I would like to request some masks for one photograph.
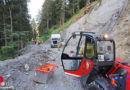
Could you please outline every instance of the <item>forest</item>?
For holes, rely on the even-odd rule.
[[[37,18],[37,22],[35,19],[31,19],[30,15],[28,13],[28,6],[27,8],[28,2],[31,0],[0,0],[0,60],[4,60],[17,57],[19,54],[18,55],[19,50],[20,50],[30,43],[31,40],[33,39],[37,40],[38,39],[42,40],[43,42],[49,39],[51,33],[55,31],[55,29],[59,28],[61,26],[66,22],[73,16],[77,13],[83,8],[91,2],[96,1],[94,0],[45,0],[45,2],[43,3],[41,11],[39,12]],[[34,7],[35,9],[35,6]]]
[[[44,5],[43,3],[42,9],[38,16],[39,17],[41,18],[38,18],[39,24],[39,28],[40,36],[44,35],[42,36],[45,36],[43,38],[44,40],[48,39],[49,36],[47,35],[56,29],[60,26],[61,26],[66,22],[73,16],[77,13],[83,8],[89,4],[90,3],[96,0],[45,0]]]
[[[30,16],[28,14],[27,2],[29,1],[25,0],[0,0],[0,60],[2,60],[16,57],[18,55],[18,51],[25,46],[26,46],[26,45],[32,38],[32,31],[31,26],[29,20]]]

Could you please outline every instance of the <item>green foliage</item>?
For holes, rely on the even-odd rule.
[[[10,37],[15,39],[19,38],[19,33],[11,33]]]
[[[55,25],[51,27],[51,30],[54,30],[58,28],[58,27],[59,26]]]
[[[10,53],[13,53],[14,49],[14,47],[12,46],[2,46],[1,49],[2,54],[5,56],[9,56]]]
[[[13,57],[17,55],[18,50],[24,47],[27,43],[28,42],[32,39],[33,35],[32,36],[32,31],[29,21],[29,17],[28,13],[27,4],[28,0],[8,0],[8,3],[7,1],[5,6],[2,1],[1,3],[0,1],[0,58],[2,58],[2,60],[8,58],[6,59]]]
[[[58,33],[60,30],[63,30],[68,27],[69,25],[75,21],[80,17],[84,15],[84,10],[85,10],[85,8],[82,8],[78,13],[75,14],[74,16],[72,16],[72,18],[69,19],[67,22],[64,23],[63,25],[60,26],[52,26],[52,28],[48,29],[46,29],[44,35],[40,39],[42,41],[43,40],[44,41],[48,40],[50,38],[51,34],[53,34],[53,33]],[[56,28],[55,28],[56,27]],[[54,29],[55,28],[55,29]]]
[[[2,56],[0,59],[0,61],[3,61],[7,59],[11,59],[13,57],[8,57]]]
[[[40,36],[44,35],[46,30],[51,29],[53,28],[51,27],[57,26],[57,27],[61,26],[67,21],[75,14],[79,12],[80,9],[84,7],[87,0],[45,0],[44,4],[42,8],[41,15],[40,14],[41,18],[39,27],[40,35]]]
[[[86,4],[86,0],[68,0],[69,2],[70,3],[66,5],[65,3],[65,10],[64,8],[65,14],[65,18],[64,16],[65,20],[65,23],[61,25],[54,24],[48,29],[46,29],[46,24],[43,28],[43,22],[40,23],[40,28],[39,26],[41,32],[41,29],[43,31],[41,35],[42,37],[40,39],[45,41],[49,39],[52,33],[57,33],[61,30],[63,30],[69,26],[70,24],[74,22],[82,16],[84,15],[84,12],[86,7],[84,7]],[[101,3],[101,0],[96,1],[96,2],[93,1],[95,1],[96,0],[90,0],[90,2],[91,2],[95,2],[94,3],[92,3],[92,6],[88,13],[90,13],[92,11],[96,4]],[[74,11],[75,14],[71,13]],[[56,21],[58,20],[59,21],[57,18]],[[44,23],[46,23],[45,20]],[[57,26],[56,27],[56,28],[53,27]]]

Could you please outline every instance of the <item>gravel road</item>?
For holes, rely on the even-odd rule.
[[[58,69],[55,69],[55,73],[52,78],[48,81],[48,84],[42,84],[37,86],[35,90],[62,90],[60,89],[65,90],[83,90],[83,89],[80,82],[79,78],[77,78],[70,76],[64,74],[61,62],[61,56],[60,58],[61,54],[62,48],[59,52],[57,48],[53,48],[52,50],[56,51],[57,55],[57,57],[55,61],[51,61],[51,63],[54,63],[58,65]]]

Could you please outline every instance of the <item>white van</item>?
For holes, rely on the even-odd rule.
[[[51,48],[58,47],[57,43],[58,39],[61,44],[61,35],[59,34],[51,34]]]

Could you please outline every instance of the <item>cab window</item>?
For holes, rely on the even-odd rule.
[[[86,53],[85,54],[88,59],[92,59],[94,56],[94,41],[91,37],[87,37],[86,42]]]
[[[97,43],[97,47],[99,50],[99,52],[97,52],[98,56],[98,59],[101,61],[105,61],[103,60],[110,61],[114,60],[114,55],[113,42],[109,41],[98,41]]]

